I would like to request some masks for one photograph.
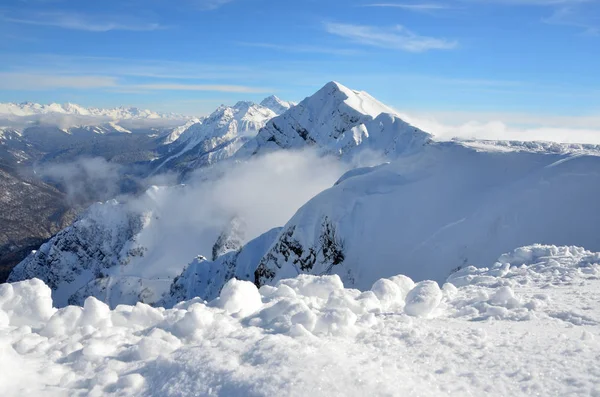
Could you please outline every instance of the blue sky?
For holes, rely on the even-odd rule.
[[[332,79],[351,87],[367,91],[382,101],[403,110],[425,113],[452,114],[534,114],[543,117],[586,117],[600,115],[600,0],[444,0],[427,2],[383,0],[109,0],[103,1],[39,0],[7,0],[0,7],[0,101],[73,102],[88,106],[132,105],[189,114],[205,114],[221,103],[231,103],[240,99],[259,100],[272,92],[285,99],[300,100]]]

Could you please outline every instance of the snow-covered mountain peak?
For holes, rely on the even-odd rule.
[[[181,132],[182,127],[174,130],[165,143],[172,144],[174,149],[165,160],[160,163],[155,172],[170,167],[192,169],[212,164],[230,157],[248,140],[259,130],[264,127],[268,120],[277,116],[272,110],[252,102],[241,101],[232,106],[222,105],[206,118],[200,121],[189,124],[185,130]]]
[[[333,81],[328,83],[315,94],[308,98],[312,104],[321,103],[327,104],[331,107],[335,107],[346,106],[361,114],[368,115],[374,118],[383,113],[396,114],[396,111],[376,99],[366,92],[362,91],[353,90],[337,82]]]
[[[295,106],[295,103],[281,100],[280,98],[274,95],[271,95],[263,100],[260,104],[262,106],[270,109],[278,115],[280,115],[291,108],[291,107]]]
[[[165,144],[170,144],[176,141],[182,134],[188,130],[193,126],[198,127],[202,123],[203,119],[194,118],[187,121],[184,125],[174,128],[166,137],[163,143]]]
[[[254,102],[250,101],[239,101],[232,107],[240,111],[246,111],[252,107],[257,105]]]
[[[430,135],[402,121],[394,110],[378,101],[366,92],[352,90],[336,82],[329,82],[318,91],[279,116],[274,118],[257,134],[256,138],[250,141],[240,150],[239,157],[243,158],[265,151],[284,149],[300,149],[310,145],[326,153],[342,156],[352,157],[360,150],[372,150],[385,155],[399,153],[429,140]]]

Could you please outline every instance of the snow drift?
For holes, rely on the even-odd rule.
[[[81,307],[53,308],[50,289],[37,279],[0,286],[0,388],[1,396],[42,395],[142,395],[183,396],[252,395],[328,396],[395,395],[448,396],[481,395],[500,396],[557,395],[590,396],[600,389],[600,379],[595,370],[599,353],[600,311],[596,304],[599,298],[600,255],[580,248],[535,245],[518,249],[501,257],[488,268],[465,267],[441,286],[433,281],[414,282],[404,275],[379,280],[366,292],[345,288],[339,276],[300,276],[257,289],[251,282],[229,280],[217,298],[208,303],[198,299],[180,303],[171,310],[139,304],[112,309],[90,296]]]

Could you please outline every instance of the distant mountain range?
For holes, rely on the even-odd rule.
[[[172,113],[158,113],[150,110],[133,107],[121,107],[105,109],[92,107],[88,108],[76,104],[70,103],[60,104],[56,103],[46,104],[41,104],[29,102],[21,103],[0,103],[0,118],[24,117],[33,116],[54,114],[97,117],[106,118],[112,120],[151,119],[181,119],[186,117],[184,116]]]

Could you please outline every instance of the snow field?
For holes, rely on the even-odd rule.
[[[248,281],[229,280],[217,299],[207,303],[197,298],[179,304],[168,310],[142,304],[117,306],[114,310],[91,296],[82,307],[53,308],[50,289],[37,279],[0,286],[0,396],[42,395],[121,395],[228,395],[268,396],[273,395],[418,395],[422,396],[449,395],[600,395],[600,374],[596,364],[600,351],[599,337],[600,329],[600,255],[580,248],[534,245],[504,255],[490,268],[467,267],[453,274],[441,288],[435,281],[414,282],[404,275],[376,281],[368,292],[344,288],[339,276],[301,276],[258,289]]]

